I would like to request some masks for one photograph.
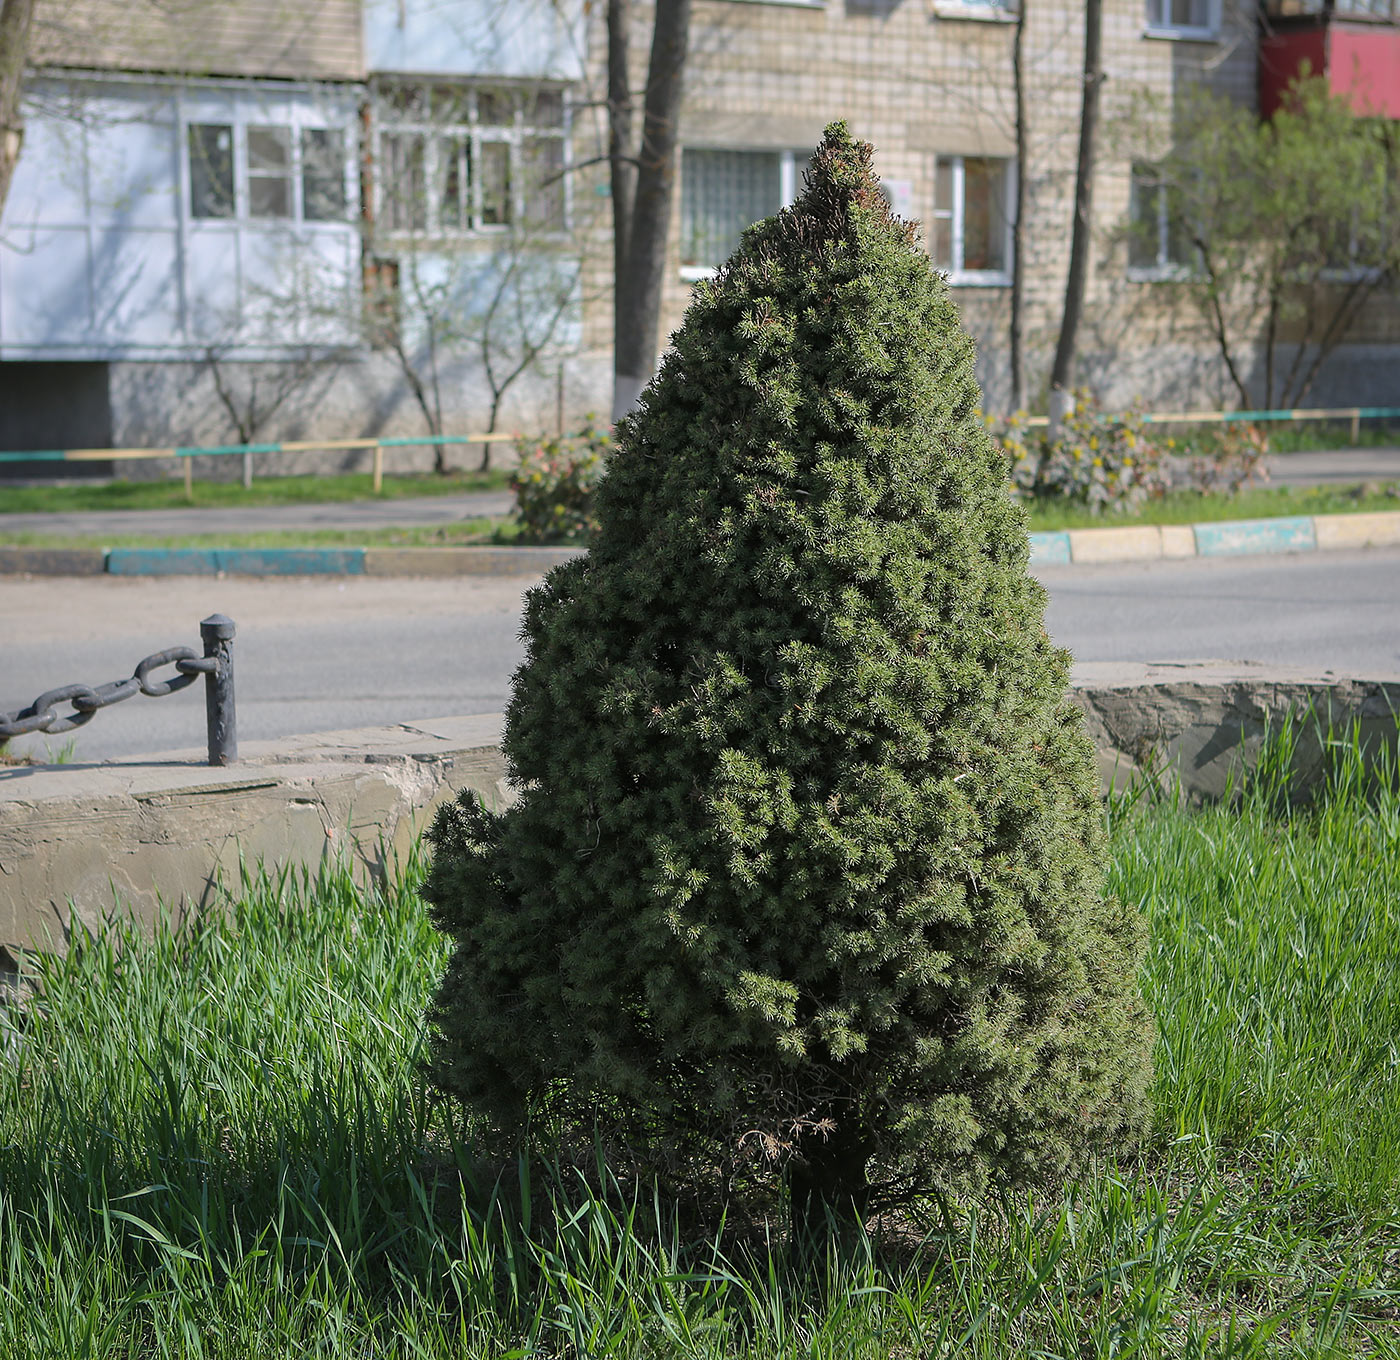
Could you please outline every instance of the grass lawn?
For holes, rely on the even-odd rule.
[[[542,1167],[482,1180],[454,1118],[421,1081],[422,1011],[445,953],[415,897],[413,868],[383,894],[364,896],[345,878],[257,883],[226,917],[144,941],[116,932],[43,971],[43,999],[24,1034],[0,1030],[0,1356],[6,1357],[637,1357],[868,1357],[1400,1357],[1400,799],[1386,792],[1365,799],[1353,779],[1316,810],[1281,820],[1258,799],[1238,810],[1115,809],[1113,887],[1146,905],[1154,932],[1145,985],[1159,1021],[1155,1136],[1143,1153],[1068,1184],[983,1204],[929,1205],[889,1232],[833,1257],[818,1275],[793,1269],[779,1241],[760,1251],[683,1237],[650,1198],[597,1197]]]
[[[1030,509],[1031,531],[1164,524],[1188,524],[1196,522],[1377,511],[1400,511],[1400,482],[1367,489],[1359,487],[1247,487],[1234,496],[1178,491],[1147,503],[1140,512],[1131,515],[1103,514],[1096,516],[1075,506],[1049,501],[1036,502]]]
[[[313,504],[374,499],[369,472],[337,475],[269,477],[256,478],[251,488],[245,490],[240,481],[194,481],[192,502],[185,497],[183,481],[124,481],[68,485],[0,486],[0,511],[11,513],[60,513],[108,510],[218,508]],[[508,485],[509,470],[495,469],[486,472],[460,471],[440,476],[435,474],[383,475],[380,499],[391,499],[502,490]]]

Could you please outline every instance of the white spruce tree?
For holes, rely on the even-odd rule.
[[[439,813],[425,897],[455,946],[432,1011],[435,1079],[506,1136],[535,1127],[615,1130],[647,1165],[728,1165],[743,1135],[755,1134],[786,1172],[799,1222],[816,1205],[864,1207],[873,1191],[1028,1182],[1069,1172],[1093,1149],[1134,1133],[1145,1115],[1152,1029],[1136,983],[1144,935],[1139,913],[1104,894],[1105,835],[1092,750],[1066,692],[1069,660],[1043,630],[1044,591],[1029,574],[1025,514],[1006,494],[1006,470],[979,417],[973,347],[912,226],[892,216],[871,169],[871,148],[829,127],[797,204],[750,229],[732,259],[698,293],[637,413],[621,424],[589,555],[556,569],[527,597],[525,659],[508,712],[504,746],[519,800],[498,814],[467,797]]]

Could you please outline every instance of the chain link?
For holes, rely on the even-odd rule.
[[[146,657],[139,662],[132,676],[91,687],[78,683],[68,685],[41,694],[29,707],[9,712],[0,711],[0,741],[33,732],[52,734],[67,732],[88,723],[99,710],[140,693],[149,697],[162,697],[186,688],[202,675],[215,673],[220,665],[218,656],[203,657],[190,647],[173,647]],[[176,674],[165,680],[151,678],[151,672],[170,664],[175,666]],[[71,703],[72,713],[59,714],[55,706]]]

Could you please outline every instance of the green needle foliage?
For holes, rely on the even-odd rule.
[[[1092,751],[1066,695],[1068,660],[1043,631],[1044,592],[1028,573],[1024,513],[1006,496],[1006,469],[981,423],[972,344],[911,226],[891,215],[870,167],[872,150],[829,127],[796,205],[750,229],[732,260],[698,294],[637,414],[620,425],[589,556],[557,569],[531,595],[504,745],[520,800],[499,815],[466,798],[439,814],[426,898],[455,947],[433,1009],[435,1078],[509,1139],[525,1129],[617,1137],[644,1166],[686,1175],[787,1174],[799,1223],[816,1205],[847,1211],[923,1188],[972,1189],[1062,1175],[1094,1148],[1140,1127],[1150,1072],[1151,1026],[1138,990],[1141,916],[1104,893],[1105,836]]]

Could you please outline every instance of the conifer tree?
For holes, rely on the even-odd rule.
[[[1092,1149],[1132,1134],[1143,1119],[1152,1030],[1135,980],[1144,941],[1139,913],[1104,894],[1105,835],[1092,750],[1066,692],[1068,659],[1045,635],[1043,590],[1029,574],[1026,524],[979,414],[973,347],[912,226],[892,216],[871,169],[871,148],[830,126],[795,205],[753,227],[717,277],[700,285],[671,351],[633,416],[621,423],[589,554],[554,570],[526,599],[526,660],[517,674],[503,742],[519,801],[498,814],[467,797],[438,814],[426,899],[455,946],[432,1011],[435,1080],[505,1134],[532,1126],[617,1131],[648,1165],[731,1165],[738,1147],[763,1147],[785,1169],[799,1220],[813,1205],[865,1206],[875,1191],[1029,1182],[1071,1171]]]

